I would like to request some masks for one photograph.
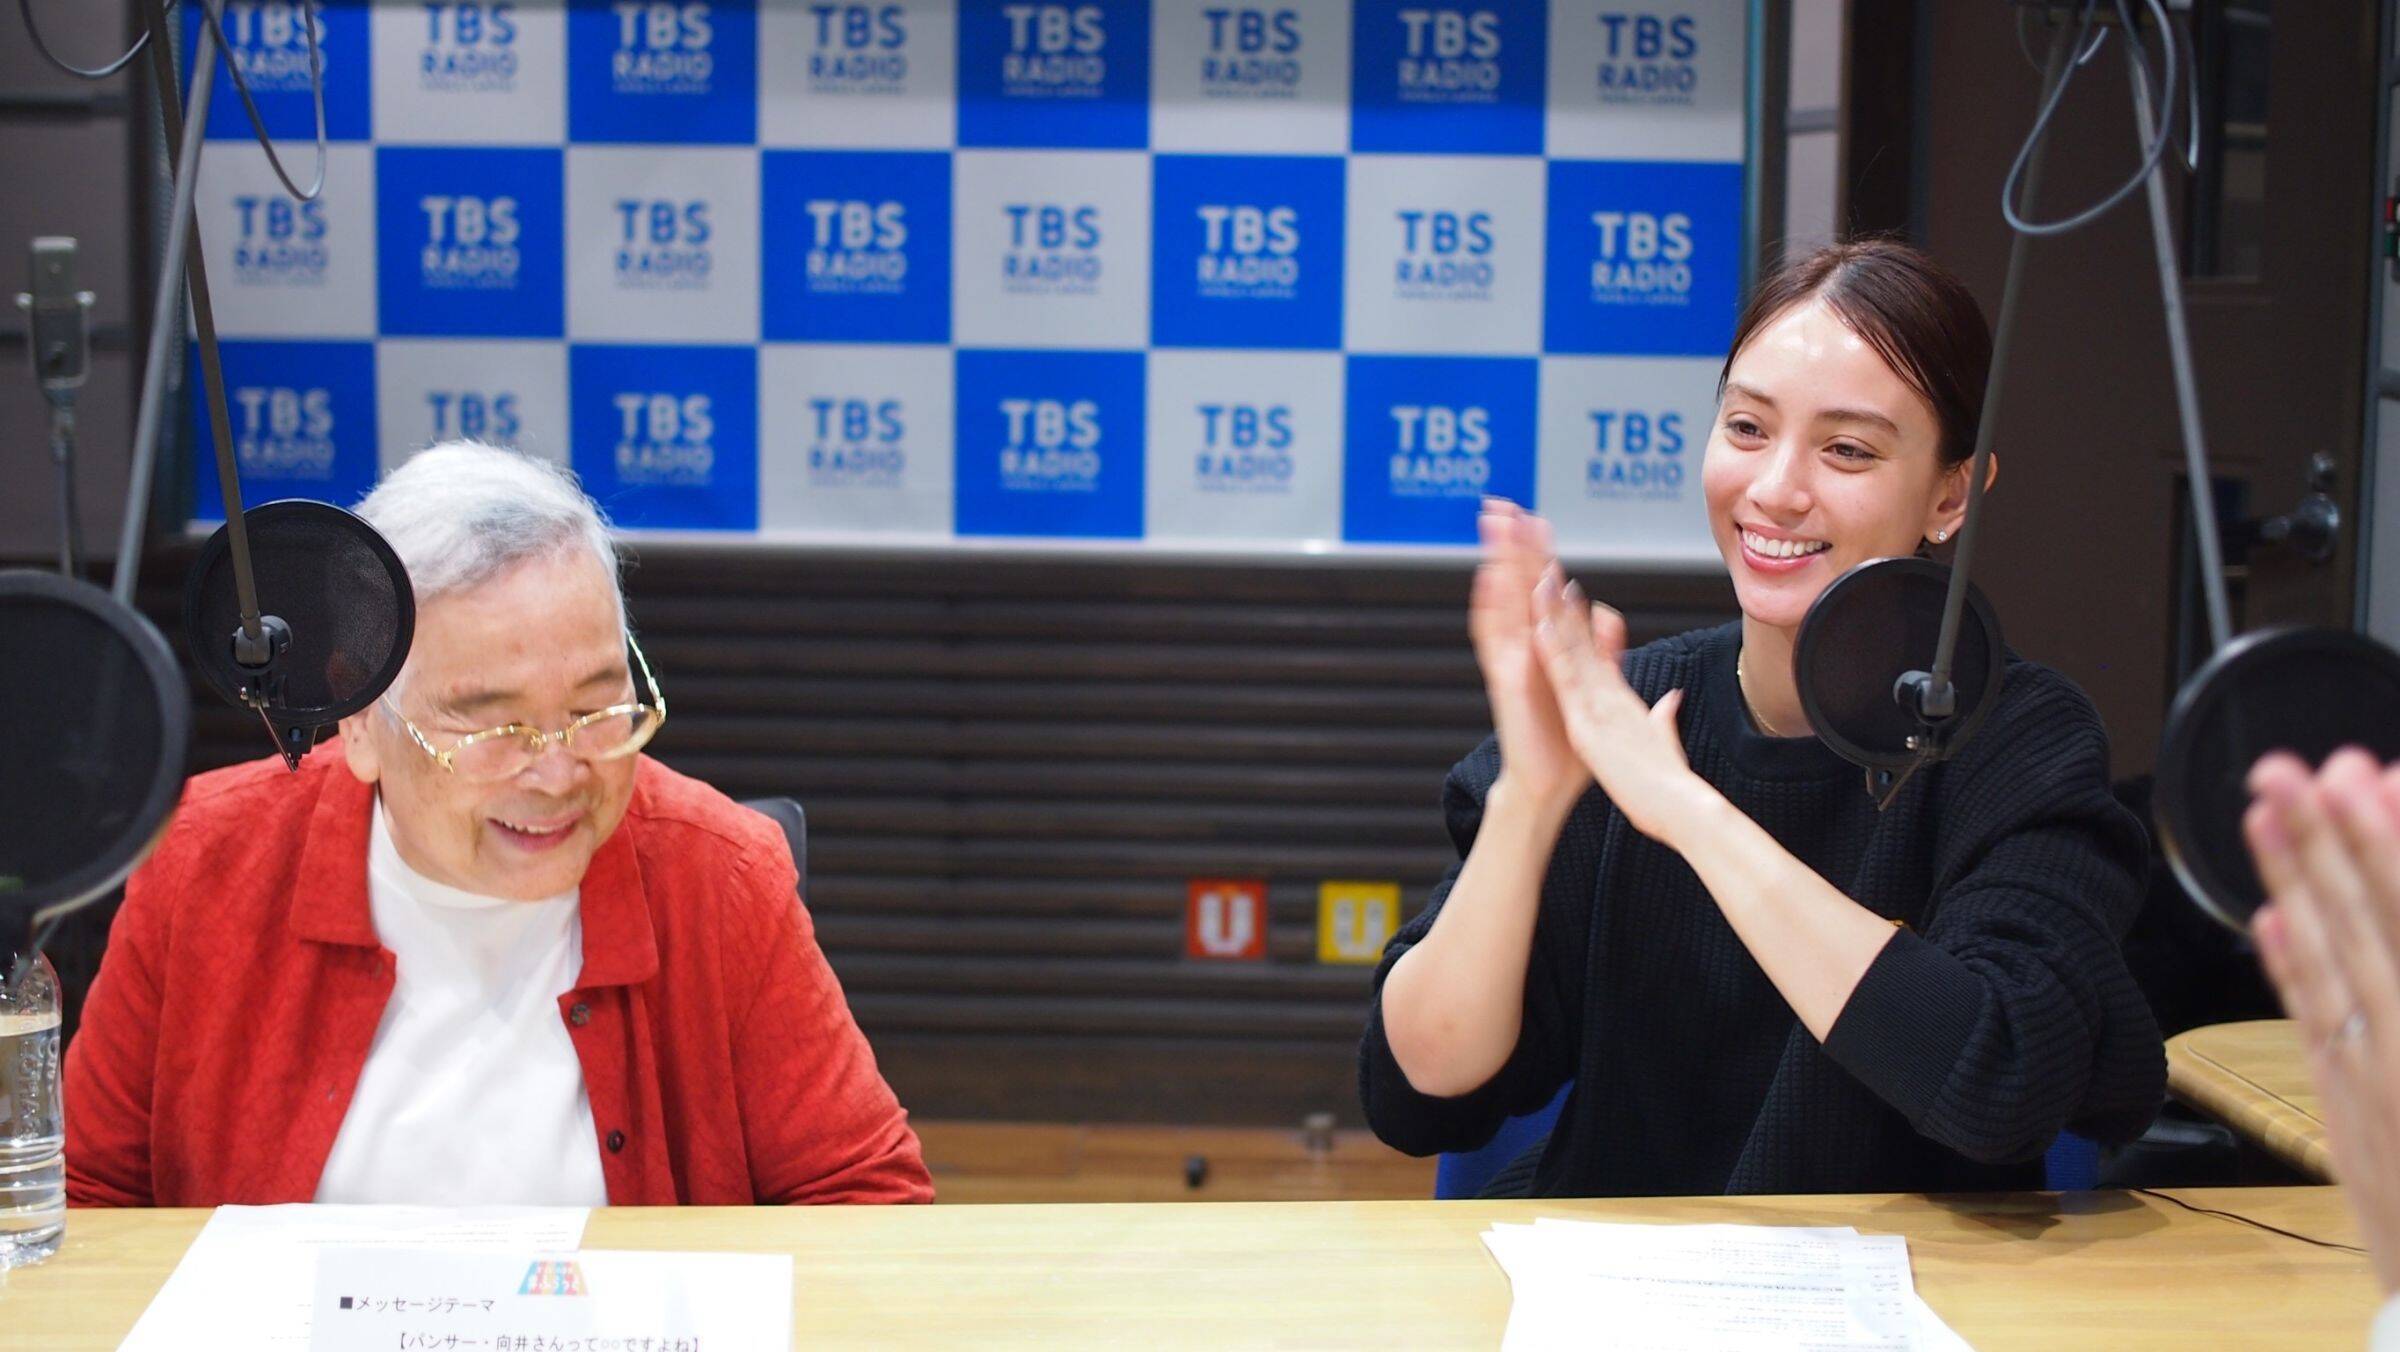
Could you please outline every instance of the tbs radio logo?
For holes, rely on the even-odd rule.
[[[1682,413],[1632,409],[1593,409],[1586,411],[1593,434],[1585,462],[1584,489],[1586,498],[1613,500],[1658,500],[1679,498],[1685,481],[1687,436]]]
[[[429,389],[423,395],[430,427],[430,441],[438,442],[464,438],[513,446],[522,430],[518,396],[512,391],[445,390]]]
[[[233,59],[238,61],[252,93],[281,92],[308,93],[311,88],[310,31],[313,26],[316,49],[327,62],[325,26],[309,7],[291,0],[276,0],[270,3],[235,3],[224,6],[222,20]]]
[[[1000,455],[1000,478],[1004,490],[1065,493],[1092,493],[1098,490],[1102,464],[1102,429],[1099,406],[1090,399],[1073,400],[1006,398],[997,403],[1004,422],[1004,443]]]
[[[1597,90],[1603,104],[1634,106],[1684,106],[1693,103],[1699,82],[1700,44],[1697,19],[1687,14],[1668,17],[1645,13],[1603,12],[1596,17],[1603,33],[1603,57],[1597,68]]]
[[[1492,444],[1489,409],[1480,405],[1426,404],[1392,405],[1390,412],[1396,437],[1389,467],[1391,493],[1397,498],[1481,498],[1489,486],[1491,470],[1488,454]]]
[[[1395,15],[1402,28],[1402,48],[1397,67],[1397,89],[1402,100],[1457,103],[1495,102],[1500,88],[1502,42],[1499,17],[1494,11],[1444,8],[1406,8]]]
[[[806,70],[813,90],[820,93],[901,93],[909,70],[904,9],[897,5],[811,4],[807,10],[813,25],[813,47]]]
[[[482,3],[423,3],[426,24],[424,46],[419,55],[418,76],[420,87],[429,92],[505,93],[514,90],[519,70],[516,7],[510,0]]]
[[[707,487],[712,479],[715,460],[712,396],[668,391],[618,391],[612,401],[619,418],[613,455],[619,483],[628,486]]]
[[[1002,57],[1003,94],[1023,98],[1098,98],[1102,94],[1107,71],[1106,35],[1102,12],[1097,5],[1007,4],[1001,10],[1008,27],[1008,46]]]
[[[907,467],[905,410],[900,400],[815,397],[808,401],[810,424],[807,458],[808,479],[813,486],[829,488],[898,488],[904,481]]]
[[[1592,302],[1604,305],[1688,305],[1693,285],[1693,221],[1687,213],[1604,210],[1589,215],[1596,237],[1596,256],[1591,266]]]
[[[1104,268],[1098,250],[1103,239],[1100,209],[1095,206],[1048,203],[1006,203],[1001,209],[1008,222],[1008,246],[1002,257],[1003,289],[1017,295],[1057,295],[1096,294]]]
[[[420,197],[418,205],[425,218],[426,234],[420,253],[422,283],[429,289],[464,290],[499,290],[515,288],[524,263],[518,245],[521,234],[517,198],[508,195],[430,194]]]
[[[229,391],[236,459],[242,473],[266,478],[320,480],[331,479],[335,455],[335,422],[331,392],[327,388],[242,385]]]
[[[1490,300],[1495,279],[1493,224],[1489,213],[1406,209],[1394,213],[1403,241],[1394,276],[1398,296],[1405,299],[1458,300]]]
[[[713,237],[709,203],[703,200],[620,199],[614,203],[620,233],[614,256],[615,277],[619,288],[631,290],[698,290],[707,288],[713,263],[710,243]]]
[[[1293,412],[1287,404],[1211,403],[1194,406],[1201,428],[1201,446],[1195,456],[1195,483],[1201,491],[1231,493],[1289,493],[1294,476]]]
[[[1298,213],[1294,207],[1203,203],[1195,209],[1202,226],[1202,248],[1196,260],[1196,282],[1199,295],[1220,299],[1288,299],[1295,295],[1301,279]]]
[[[1207,54],[1200,61],[1202,94],[1212,97],[1296,98],[1301,81],[1302,32],[1297,11],[1291,9],[1211,8],[1204,11],[1209,31]]]
[[[329,257],[324,201],[295,202],[280,194],[264,196],[242,195],[232,199],[238,225],[232,263],[237,280],[251,284],[317,286],[325,283]]]
[[[903,202],[821,198],[807,201],[804,208],[810,224],[810,245],[804,260],[810,290],[823,294],[900,294],[905,288],[909,262],[904,249],[909,236]]]
[[[712,45],[715,37],[709,3],[639,3],[621,0],[609,6],[616,19],[616,46],[611,59],[611,77],[616,93],[635,94],[708,94],[715,71]]]

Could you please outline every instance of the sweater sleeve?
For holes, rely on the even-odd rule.
[[[1824,1042],[1826,1052],[1928,1137],[1980,1163],[2036,1158],[2063,1128],[2114,1143],[2145,1129],[2164,1097],[2164,1061],[2159,1030],[2123,959],[2119,944],[2140,903],[2149,862],[2142,828],[2108,793],[2106,737],[2087,699],[2063,678],[2039,668],[2018,665],[2000,708],[1926,798],[1935,840],[1935,891],[1918,932],[1899,931],[1869,967]]]
[[[1569,817],[1548,868],[1527,977],[1518,1045],[1497,1073],[1480,1088],[1452,1098],[1419,1093],[1395,1060],[1384,1027],[1381,1006],[1382,987],[1396,961],[1431,930],[1477,837],[1486,798],[1500,770],[1496,740],[1488,739],[1450,772],[1442,789],[1445,821],[1460,858],[1432,891],[1427,907],[1392,938],[1378,968],[1359,1058],[1360,1092],[1366,1118],[1379,1137],[1395,1148],[1415,1156],[1477,1148],[1487,1143],[1505,1119],[1542,1107],[1573,1074],[1577,1016],[1562,994],[1577,984],[1560,980],[1558,964],[1581,959],[1597,868],[1598,848],[1577,848],[1575,842],[1598,840],[1605,803],[1595,791]]]

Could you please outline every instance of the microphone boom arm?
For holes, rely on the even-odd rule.
[[[165,258],[161,268],[141,393],[114,589],[118,601],[132,605],[163,415],[179,272],[190,301],[203,379],[203,400],[209,416],[241,616],[241,627],[232,640],[237,660],[247,667],[266,668],[279,650],[271,626],[261,618],[247,535],[220,358],[194,200],[217,55],[214,26],[202,22],[195,40],[189,110],[181,108],[162,0],[146,0],[147,42],[167,143],[178,148]]]
[[[1930,725],[1948,719],[1956,712],[1957,694],[1953,679],[1955,654],[1967,598],[1971,567],[1978,536],[1997,413],[2019,310],[2032,235],[2014,232],[1974,450],[1969,465],[1966,510],[1950,570],[1943,614],[1931,673],[1911,672],[1904,676],[1894,697],[1904,699],[1921,720]],[[2063,77],[2078,30],[2062,22],[2054,26],[2043,75],[2041,97],[2046,102]],[[2021,196],[2029,209],[2038,186],[2049,141],[2045,136],[2030,151],[2021,181]]]

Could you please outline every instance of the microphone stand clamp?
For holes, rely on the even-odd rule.
[[[315,735],[313,728],[278,726],[268,711],[281,702],[285,679],[282,668],[293,642],[289,625],[277,615],[260,615],[256,638],[244,627],[236,627],[230,638],[232,658],[241,673],[240,700],[260,715],[288,769],[296,772],[301,760],[314,745]]]

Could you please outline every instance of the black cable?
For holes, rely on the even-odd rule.
[[[21,17],[34,50],[45,62],[62,72],[80,79],[99,80],[113,77],[140,54],[149,40],[146,31],[127,51],[104,66],[88,69],[74,65],[57,56],[44,39],[32,12],[32,0],[17,0]],[[178,0],[168,0],[167,9],[171,12]]]
[[[2062,234],[2081,228],[2127,199],[2148,180],[2175,141],[2172,124],[2179,107],[2180,47],[2161,0],[2144,0],[2165,41],[2164,66],[2160,102],[2163,111],[2160,125],[2135,172],[2097,203],[2070,216],[2042,223],[2025,219],[2017,208],[2018,186],[2032,151],[2046,136],[2077,67],[2072,65],[2050,94],[2003,182],[2001,208],[2005,221],[2018,232],[2038,236]],[[2111,0],[2141,80],[2147,85],[2150,67],[2125,0]],[[2093,21],[2098,0],[2085,0],[2079,14],[2075,43],[2080,50]]]
[[[315,121],[315,176],[311,187],[305,192],[296,186],[282,164],[250,90],[234,47],[226,40],[216,9],[221,0],[197,0],[199,10],[213,34],[256,137],[271,167],[287,193],[301,202],[316,200],[324,187],[328,141],[324,107],[323,70],[316,34],[320,7],[317,0],[302,0],[302,26],[308,48]],[[203,78],[200,72],[194,72],[194,78]]]
[[[200,0],[199,8],[205,22],[211,27],[255,135],[283,188],[298,201],[315,200],[323,190],[328,139],[324,114],[322,61],[317,41],[318,0],[303,0],[303,27],[310,58],[311,88],[315,122],[316,161],[312,186],[304,192],[295,184],[279,158],[251,92],[234,47],[226,41],[216,9],[206,0]],[[146,49],[151,35],[145,31],[123,54],[103,66],[91,68],[77,66],[56,55],[46,42],[33,13],[31,0],[18,0],[19,11],[33,48],[45,62],[62,72],[79,79],[96,80],[114,77]],[[165,11],[171,13],[181,0],[166,0]]]
[[[2168,1202],[2194,1213],[2225,1219],[2312,1245],[2365,1256],[2369,1251],[2362,1247],[2317,1238],[2272,1225],[2238,1213],[2200,1206],[2162,1191],[2136,1186],[2130,1192]]]

